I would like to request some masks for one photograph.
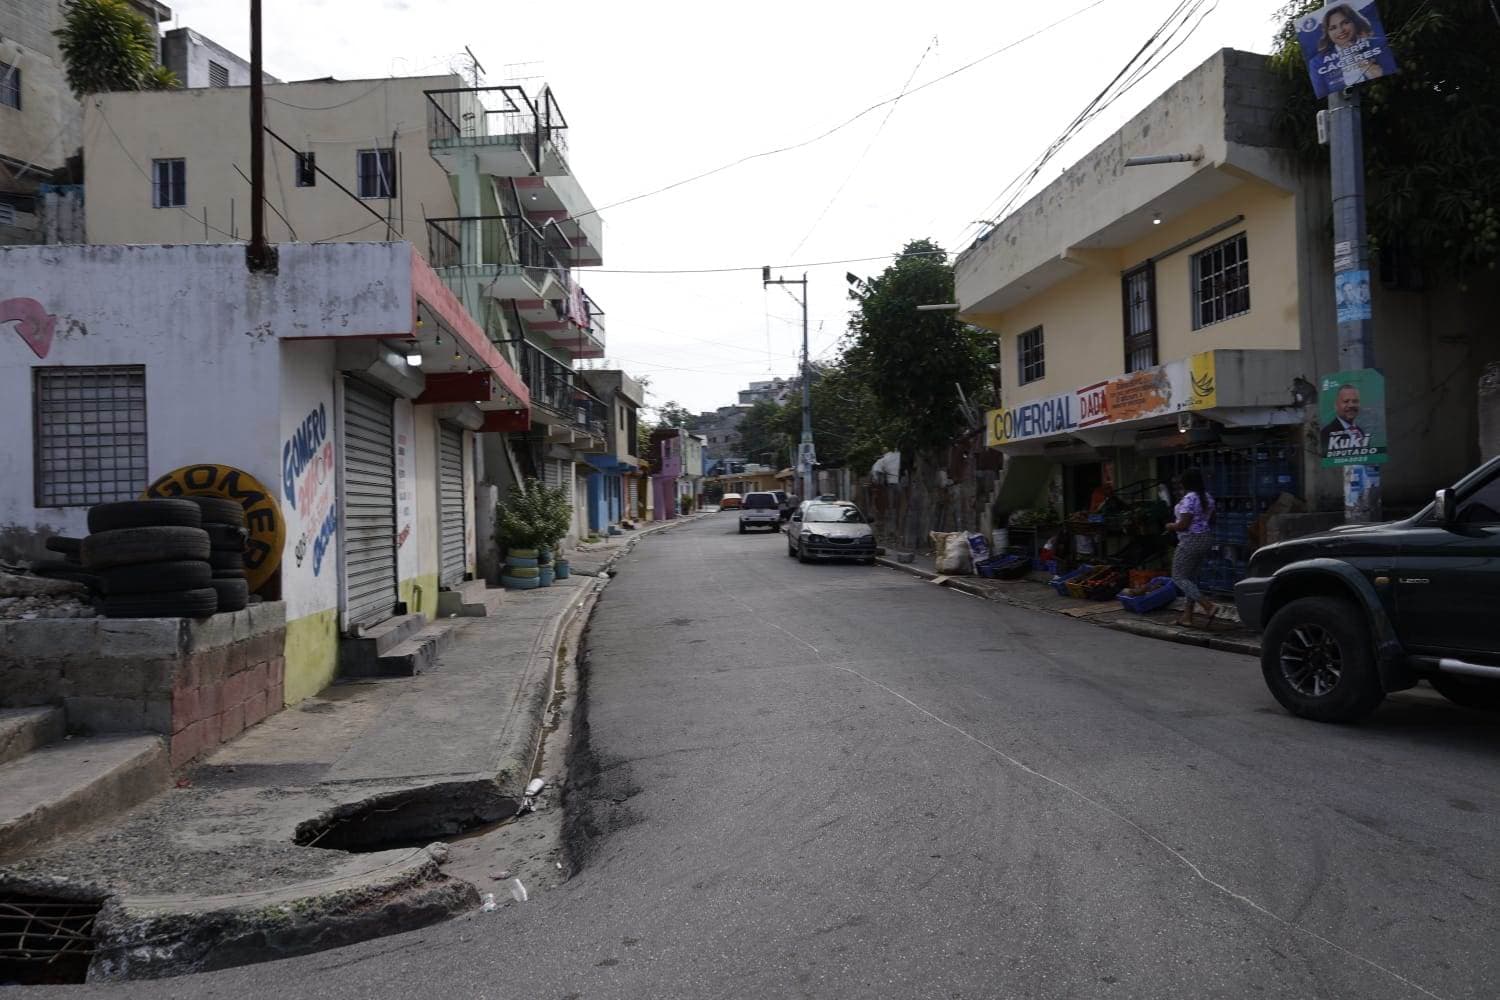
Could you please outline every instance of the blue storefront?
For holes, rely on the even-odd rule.
[[[590,530],[601,535],[609,534],[610,525],[617,525],[623,517],[625,500],[623,474],[636,471],[635,467],[610,455],[598,455],[589,457],[589,464],[595,470],[588,476],[588,509]]]

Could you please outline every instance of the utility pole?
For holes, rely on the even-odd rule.
[[[1328,97],[1328,133],[1330,150],[1334,235],[1334,273],[1336,300],[1339,288],[1362,288],[1367,303],[1370,283],[1360,91],[1354,88],[1332,91]],[[1338,342],[1340,370],[1349,371],[1375,368],[1374,325],[1370,309],[1339,309]],[[1381,469],[1379,465],[1344,465],[1345,520],[1349,523],[1370,523],[1381,519]]]
[[[816,460],[813,437],[810,390],[808,316],[808,293],[806,272],[801,279],[771,278],[771,267],[763,266],[763,288],[771,284],[784,285],[801,285],[803,294],[801,299],[803,340],[801,369],[802,397],[802,430],[796,465],[801,492],[800,499],[806,501],[815,496],[814,471]]]
[[[251,203],[251,240],[246,254],[247,267],[253,273],[277,273],[277,251],[267,242],[265,222],[264,107],[261,0],[250,0],[250,40],[251,62],[250,109]]]

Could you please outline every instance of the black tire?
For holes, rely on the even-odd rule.
[[[210,552],[207,559],[215,574],[231,571],[242,574],[244,570],[244,555],[242,550],[227,550],[217,549]]]
[[[101,591],[101,580],[97,574],[90,573],[73,563],[56,563],[52,564],[33,564],[32,572],[47,579],[59,580],[83,584],[95,593]]]
[[[212,549],[216,551],[230,551],[244,553],[247,534],[245,528],[217,523],[205,522],[204,529],[209,535]]]
[[[217,524],[243,528],[246,524],[245,510],[239,501],[225,498],[208,496],[193,496],[185,499],[199,507],[203,524]]]
[[[218,597],[217,611],[221,613],[243,610],[247,606],[249,598],[248,586],[244,578],[234,579],[223,578],[211,580],[211,585]]]
[[[45,541],[44,546],[46,550],[77,558],[81,550],[83,539],[63,536],[53,536]]]
[[[241,570],[216,570],[212,572],[212,580],[227,580],[246,579],[245,571]]]
[[[788,557],[796,557],[797,552],[794,546],[789,543],[787,553]]]
[[[202,528],[181,526],[146,526],[110,530],[91,535],[83,541],[82,558],[85,568],[97,570],[130,565],[187,560],[208,560],[210,552],[210,538]]]
[[[1433,687],[1449,701],[1462,707],[1484,711],[1500,711],[1500,682],[1477,677],[1467,677],[1444,674],[1428,678]]]
[[[170,526],[200,528],[204,519],[197,505],[188,500],[171,498],[113,502],[96,505],[88,510],[87,523],[91,534],[131,528]]]
[[[875,557],[867,557],[860,560],[860,564],[868,566],[875,566],[877,561]]]
[[[742,535],[746,533],[746,527],[742,522],[738,528],[738,532]]]
[[[149,618],[180,617],[200,618],[210,616],[218,610],[218,594],[212,587],[183,591],[134,594],[105,597],[101,603],[103,613],[109,618]]]
[[[1275,613],[1264,633],[1262,643],[1262,671],[1267,686],[1278,701],[1292,714],[1321,722],[1353,723],[1368,715],[1385,699],[1365,614],[1350,601],[1332,597],[1308,597],[1292,601]]]
[[[799,543],[796,552],[796,557],[799,563],[808,564],[811,560],[806,555]]]
[[[104,591],[112,596],[169,591],[199,590],[210,586],[212,571],[207,562],[195,560],[178,561],[124,566],[106,570],[101,575]]]

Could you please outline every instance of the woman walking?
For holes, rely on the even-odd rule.
[[[1172,579],[1177,588],[1186,598],[1188,604],[1176,624],[1194,628],[1195,607],[1201,607],[1208,618],[1208,627],[1211,627],[1217,605],[1203,597],[1196,581],[1212,542],[1211,523],[1215,508],[1214,498],[1206,492],[1202,471],[1195,467],[1185,470],[1180,478],[1184,494],[1174,509],[1177,520],[1166,529],[1177,533],[1179,542],[1172,563]]]

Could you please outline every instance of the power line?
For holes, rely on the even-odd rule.
[[[751,272],[761,272],[762,265],[713,268],[681,269],[625,269],[589,268],[587,273],[594,274],[680,275],[685,274],[709,274]],[[801,269],[881,261],[885,260],[932,256],[947,257],[947,251],[920,251],[916,252],[878,255],[870,257],[777,265],[770,265],[776,269]]]
[[[1021,45],[1109,1],[1093,0],[1093,2],[1035,31],[970,62],[907,91],[867,107],[843,122],[814,137],[792,144],[747,155],[733,161],[653,190],[645,192],[577,214],[573,218],[595,214],[651,197],[706,178],[751,161],[797,150],[818,142],[848,127],[872,112],[933,86]]]

